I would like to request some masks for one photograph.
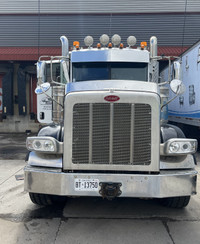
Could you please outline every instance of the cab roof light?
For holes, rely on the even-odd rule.
[[[111,41],[108,45],[108,48],[112,48],[112,44]]]
[[[109,36],[105,34],[104,34],[100,37],[100,41],[101,45],[105,47],[107,44],[108,46],[109,40]]]
[[[111,39],[113,44],[115,47],[120,45],[121,41],[121,37],[117,34],[116,34],[114,35],[113,35]]]
[[[101,48],[101,44],[99,43],[97,43],[97,48],[100,49]]]
[[[141,49],[146,49],[147,47],[147,42],[142,42],[140,43]]]
[[[86,36],[84,40],[85,45],[90,48],[93,44],[93,37],[91,36]]]
[[[80,45],[79,41],[75,41],[73,42],[73,46],[75,49],[79,49]]]
[[[135,45],[137,41],[135,37],[136,36],[129,36],[127,39],[127,43],[129,47],[129,48],[134,46]]]

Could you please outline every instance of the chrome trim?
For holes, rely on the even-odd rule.
[[[159,171],[159,160],[160,132],[159,115],[160,107],[159,109],[160,100],[159,95],[154,93],[145,92],[123,91],[87,91],[89,92],[83,91],[85,92],[75,92],[67,94],[65,101],[65,109],[66,107],[64,122],[68,127],[65,127],[64,136],[65,145],[64,154],[63,168],[66,170],[110,170],[145,171]],[[132,165],[102,164],[104,165],[96,164],[73,164],[72,161],[73,122],[73,106],[78,103],[110,103],[106,101],[105,102],[104,97],[110,95],[115,95],[120,97],[120,100],[114,103],[138,103],[147,104],[151,107],[152,111],[151,122],[151,139],[152,137],[151,146],[151,161],[150,165]]]
[[[74,188],[74,180],[78,178],[83,179],[97,179],[101,182],[119,182],[123,184],[121,188],[122,193],[120,197],[137,197],[158,198],[169,197],[186,196],[196,194],[196,176],[198,172],[194,170],[163,170],[159,175],[139,174],[100,174],[90,173],[92,174],[84,173],[63,173],[56,171],[58,170],[53,171],[52,169],[26,166],[25,169],[25,190],[29,192],[60,195],[73,196],[100,196],[99,192],[75,191]]]
[[[193,156],[190,154],[186,155],[181,155],[174,157],[176,156],[171,157],[161,156],[160,161],[160,169],[193,169],[195,166],[195,164]]]
[[[109,149],[109,163],[112,164],[113,160],[113,129],[114,113],[114,106],[113,104],[114,103],[110,104],[110,134]]]
[[[89,107],[89,163],[92,163],[93,159],[92,161],[92,151],[93,139],[92,141],[93,133],[93,104],[90,104]]]
[[[62,168],[62,156],[59,154],[46,154],[42,153],[30,152],[28,160],[28,165],[33,166],[49,167],[54,168]]]
[[[130,141],[130,164],[133,164],[133,156],[134,140],[134,133],[133,135],[134,127],[134,120],[135,106],[133,103],[131,106],[131,127],[130,136],[131,134]]]

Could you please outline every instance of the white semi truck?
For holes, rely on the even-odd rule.
[[[115,34],[109,44],[109,37],[103,34],[96,48],[92,47],[94,38],[87,36],[84,41],[87,48],[80,48],[79,43],[74,41],[74,49],[69,52],[68,38],[61,36],[62,48],[62,56],[54,57],[41,57],[37,63],[38,71],[38,86],[36,90],[38,101],[38,121],[44,125],[36,137],[27,137],[27,147],[30,151],[25,170],[25,190],[29,192],[30,197],[33,203],[44,205],[53,204],[62,196],[73,197],[89,196],[102,197],[110,200],[116,197],[158,198],[166,206],[180,208],[187,206],[191,195],[196,194],[196,182],[197,172],[195,168],[195,161],[193,156],[197,147],[197,141],[193,139],[186,139],[182,131],[177,127],[168,124],[164,115],[167,101],[164,87],[158,81],[158,61],[161,57],[157,57],[157,37],[151,37],[149,51],[146,42],[142,42],[140,47],[135,49],[136,37],[130,36],[127,40],[128,45],[126,49],[121,42],[121,37]],[[170,86],[176,94],[180,94],[182,89],[182,83],[176,79],[170,82]],[[175,72],[179,73],[179,66]]]

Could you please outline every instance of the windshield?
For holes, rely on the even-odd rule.
[[[131,80],[148,81],[148,64],[146,63],[140,63],[120,62],[88,62],[84,63],[73,63],[72,69],[73,75],[73,82],[85,81],[92,80],[103,80],[114,79],[127,80]]]

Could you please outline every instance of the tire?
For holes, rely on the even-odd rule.
[[[52,205],[65,203],[66,201],[66,197],[53,195],[45,194],[33,193],[29,193],[30,198],[33,203],[38,205],[47,206]]]
[[[160,199],[161,206],[162,205],[167,207],[176,208],[182,208],[186,207],[189,203],[190,199],[190,196],[184,196],[180,197],[173,197]]]

